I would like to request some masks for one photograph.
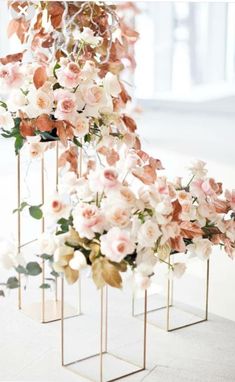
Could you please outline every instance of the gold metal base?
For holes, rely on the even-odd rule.
[[[168,278],[167,282],[166,297],[166,305],[151,309],[147,311],[148,315],[155,312],[159,311],[164,310],[166,311],[165,322],[165,327],[152,322],[148,319],[148,323],[166,331],[170,332],[181,329],[198,324],[204,322],[208,321],[208,316],[209,294],[209,286],[210,264],[209,258],[206,262],[205,283],[205,294],[204,307],[203,311],[202,316],[198,315],[197,313],[193,313],[174,304],[174,294],[173,281]],[[185,324],[179,325],[172,327],[171,324],[171,312],[175,308],[185,313],[196,317],[195,321]],[[135,298],[133,295],[132,302],[132,316],[138,318],[144,317],[144,312],[136,313],[135,306]],[[170,265],[170,256],[168,261]]]
[[[172,327],[171,327],[169,322],[165,327],[152,321],[154,320],[148,319],[148,324],[169,332],[175,331],[178,330],[195,325],[200,323],[208,321],[208,317],[201,317],[195,313],[194,313],[173,305],[169,305],[169,313],[174,309],[180,310],[179,311],[195,317],[195,321],[190,322],[190,323],[179,325]],[[167,306],[163,306],[163,307],[156,308],[154,309],[148,310],[148,315],[152,314],[156,312],[165,310],[167,313]],[[143,320],[144,313],[136,313],[132,315],[139,319]]]
[[[27,305],[23,306],[21,310],[23,313],[32,319],[41,323],[49,323],[61,320],[61,301],[57,301],[50,300],[46,301],[45,300],[44,313],[44,319],[42,319],[42,306],[41,302],[34,303]],[[66,304],[64,308],[65,310],[65,318],[70,318],[74,317],[79,316],[79,314],[77,310],[73,307],[68,304]]]
[[[123,374],[117,377],[112,378],[112,376],[105,378],[105,374],[103,377],[102,382],[113,382],[136,374],[145,370],[145,367],[141,367],[114,354],[105,350],[102,354],[104,365],[104,371],[105,369],[105,363],[109,364],[109,366],[111,362],[118,364],[112,366],[116,373],[116,369],[120,367],[127,370]],[[63,365],[64,367],[68,367],[70,371],[81,377],[86,379],[91,382],[97,382],[97,379],[92,379],[88,377],[86,373],[76,369],[83,364],[85,369],[97,370],[94,364],[92,366],[92,362],[97,362],[97,366],[99,365],[100,357],[100,353],[98,353]],[[133,370],[133,367],[137,369]],[[133,371],[130,371],[131,368]],[[90,365],[89,363],[90,360]]]
[[[65,315],[64,283],[64,278],[61,279],[61,296],[62,300],[61,309],[61,363],[63,367],[68,367],[70,371],[75,373],[78,375],[87,379],[91,382],[113,382],[146,370],[147,348],[147,300],[148,296],[146,290],[144,294],[143,309],[143,337],[142,360],[139,365],[136,364],[117,355],[112,352],[109,352],[108,335],[109,322],[108,321],[109,316],[108,311],[108,285],[100,289],[100,311],[99,324],[100,328],[99,335],[99,352],[70,362],[65,362],[65,328],[64,321]],[[87,370],[90,370],[97,373],[97,375],[90,377],[85,375]],[[87,365],[88,361],[93,361],[93,365]],[[116,364],[110,368],[111,363],[116,361]],[[81,370],[85,363],[85,373]],[[124,367],[125,372],[120,371],[120,367]],[[117,369],[120,373],[120,376],[116,376]],[[115,376],[108,371],[108,369],[115,373]],[[82,346],[79,342],[75,345],[82,347]]]

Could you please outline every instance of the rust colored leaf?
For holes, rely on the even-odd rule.
[[[98,152],[106,157],[106,159],[107,163],[111,166],[115,165],[115,164],[120,158],[119,154],[114,149],[110,149],[104,146],[102,146],[102,147],[98,149]]]
[[[35,122],[35,126],[39,131],[44,132],[50,132],[52,130],[53,126],[53,122],[49,117],[47,114],[43,114],[38,117],[37,118]]]
[[[122,119],[124,123],[130,132],[135,132],[137,128],[137,126],[133,118],[130,117],[124,114],[122,117]]]
[[[186,248],[186,246],[182,237],[183,236],[178,236],[174,238],[172,238],[171,237],[170,242],[172,250],[174,250],[178,252],[185,252]]]
[[[198,223],[194,223],[186,221],[180,223],[181,235],[185,238],[192,239],[196,237],[199,237],[203,235],[203,231],[200,227]]]
[[[5,57],[0,58],[0,62],[4,65],[8,64],[9,63],[22,61],[23,57],[23,54],[26,52],[24,51],[22,52],[8,55]]]
[[[64,7],[61,1],[50,1],[48,4],[48,12],[50,16],[52,25],[55,29],[61,26],[62,18],[64,11]]]
[[[37,89],[43,86],[45,82],[46,82],[48,77],[47,76],[46,68],[44,66],[40,66],[34,71],[33,80],[34,84],[36,88]]]
[[[41,12],[39,12],[37,16],[36,22],[35,22],[34,26],[34,30],[39,30],[42,26],[42,21],[43,13]]]
[[[132,171],[132,174],[140,180],[145,184],[148,185],[152,184],[156,181],[157,177],[156,170],[149,165],[146,165],[141,168],[136,169]]]
[[[23,119],[23,121],[22,119],[19,127],[20,133],[23,137],[31,136],[34,136],[34,133],[33,120],[27,120]]]
[[[72,146],[61,155],[58,162],[60,168],[66,164],[67,161],[70,165],[70,167],[69,171],[72,171],[76,173],[77,175],[78,165],[78,150],[76,146]]]
[[[11,37],[15,33],[21,42],[22,43],[24,43],[25,39],[25,35],[28,30],[29,26],[29,22],[25,20],[26,19],[22,17],[20,18],[11,20],[8,25],[7,32],[8,37]]]
[[[175,221],[179,221],[180,219],[180,215],[182,211],[182,207],[178,200],[175,200],[172,204],[173,209],[172,216],[172,220]]]
[[[217,213],[225,213],[225,214],[229,212],[230,209],[229,202],[228,202],[224,200],[223,200],[218,199],[213,201],[213,204]]]

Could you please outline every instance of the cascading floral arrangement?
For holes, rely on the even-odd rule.
[[[172,183],[158,172],[163,169],[161,162],[143,151],[136,131],[137,127],[133,118],[125,113],[130,97],[120,76],[126,64],[133,65],[130,47],[138,38],[138,34],[119,18],[114,6],[105,3],[56,1],[52,2],[25,2],[25,7],[36,11],[33,19],[28,20],[20,15],[20,2],[13,1],[10,5],[17,16],[9,25],[9,34],[16,33],[22,42],[30,45],[31,62],[24,61],[25,53],[21,53],[1,59],[0,76],[1,86],[11,90],[9,97],[1,102],[0,122],[5,137],[15,137],[15,148],[17,154],[25,142],[29,145],[32,156],[38,156],[47,148],[50,141],[59,140],[66,148],[59,161],[63,169],[58,192],[42,207],[44,217],[48,223],[48,229],[39,240],[43,259],[48,259],[53,265],[55,272],[63,273],[70,284],[76,282],[82,269],[90,265],[93,279],[99,289],[106,284],[119,288],[122,286],[122,273],[132,268],[135,286],[143,288],[148,288],[158,262],[169,262],[169,256],[176,253],[188,253],[208,260],[214,245],[221,245],[232,259],[235,253],[235,191],[222,193],[222,184],[207,176],[205,165],[201,160],[191,168],[192,177],[187,185],[183,185],[180,179]],[[176,276],[183,275],[186,265],[180,262],[169,266]],[[15,267],[17,271],[27,274],[27,264]],[[7,256],[6,250],[2,256]]]

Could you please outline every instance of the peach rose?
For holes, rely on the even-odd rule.
[[[89,87],[83,87],[81,90],[81,94],[83,99],[86,104],[90,106],[94,106],[100,103],[103,97],[103,90],[101,87],[95,86],[91,86]]]
[[[80,82],[81,78],[81,71],[78,65],[79,64],[73,63],[75,62],[71,62],[66,65],[66,66],[61,68],[57,70],[56,74],[57,74],[58,81],[61,86],[68,88],[73,88],[78,86]]]
[[[121,262],[128,254],[132,254],[133,253],[135,249],[135,245],[130,238],[130,233],[117,227],[114,227],[109,230],[107,234],[103,235],[100,237],[101,247],[101,252],[108,258],[112,261],[117,262]]]

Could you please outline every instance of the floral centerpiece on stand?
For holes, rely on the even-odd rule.
[[[134,272],[134,284],[147,289],[159,261],[169,263],[169,256],[175,253],[189,253],[208,259],[214,245],[221,245],[232,259],[235,249],[234,192],[226,191],[223,197],[221,183],[209,178],[203,162],[198,162],[191,170],[193,179],[185,186],[179,180],[175,183],[160,175],[163,168],[160,160],[152,157],[142,150],[135,120],[125,112],[130,97],[120,76],[126,62],[133,64],[128,46],[136,41],[138,34],[119,19],[114,7],[104,3],[82,2],[25,2],[25,6],[35,12],[33,19],[28,20],[21,15],[18,0],[10,3],[15,16],[9,27],[9,35],[16,33],[23,44],[28,44],[33,56],[27,61],[24,52],[1,59],[0,74],[1,86],[7,90],[15,88],[8,96],[1,101],[0,120],[4,138],[14,137],[17,155],[24,144],[28,144],[32,157],[36,157],[51,146],[51,142],[58,140],[66,147],[59,160],[61,168],[61,179],[58,192],[42,208],[43,215],[48,223],[48,230],[40,239],[43,258],[49,260],[56,272],[64,274],[69,283],[76,283],[81,269],[90,265],[93,279],[99,289],[106,284],[119,288],[122,286],[122,273],[131,268]],[[184,262],[169,266],[176,275],[181,275],[185,270]],[[27,263],[14,266],[18,272],[27,274]]]

